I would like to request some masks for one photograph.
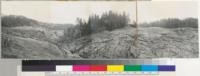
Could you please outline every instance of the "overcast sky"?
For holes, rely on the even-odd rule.
[[[2,14],[9,15],[21,15],[44,22],[57,23],[75,23],[77,17],[87,19],[89,15],[93,14],[97,14],[101,15],[104,12],[106,12],[110,10],[121,13],[126,12],[133,21],[135,18],[135,2],[133,1],[111,1],[107,2],[103,1],[89,1],[91,2],[83,1],[77,1],[73,2],[67,1],[2,1],[1,12]],[[142,2],[138,2],[138,10],[139,22],[149,22],[165,18],[179,18],[181,19],[189,17],[193,17],[197,18],[198,14],[198,2],[190,1],[140,1]]]

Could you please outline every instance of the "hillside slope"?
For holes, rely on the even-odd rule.
[[[143,58],[181,58],[179,57],[191,58],[198,57],[198,30],[195,28],[186,27],[182,28],[176,28],[170,29],[157,27],[139,28],[139,37],[137,47],[135,47],[133,43],[135,35],[134,34],[135,28],[130,27],[126,27],[126,28],[119,29],[109,32],[103,32],[80,38],[69,44],[65,44],[64,43],[63,48],[67,49],[73,53],[80,55],[83,58],[104,58],[108,59],[115,58]]]
[[[2,47],[3,52],[2,50],[2,56],[6,58],[21,58],[25,59],[23,58],[30,59],[28,58],[33,59],[50,59],[63,58],[63,55],[61,51],[57,46],[47,42],[43,41],[35,40],[35,39],[19,37],[15,36],[11,36],[6,34],[3,34],[3,39],[2,37],[3,42],[1,43],[4,43]]]

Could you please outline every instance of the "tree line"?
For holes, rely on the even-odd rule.
[[[129,25],[128,22],[129,24],[129,17],[125,14],[127,13],[121,13],[121,14],[113,12],[114,11],[108,11],[110,12],[106,12],[101,15],[93,15],[89,16],[89,17],[87,21],[83,19],[79,18],[77,18],[77,22],[76,26],[71,27],[64,31],[64,34],[65,38],[63,38],[69,40],[74,39],[85,36],[90,35],[94,33],[96,33],[101,32],[106,30],[107,31],[111,31],[117,29],[122,28]]]
[[[196,18],[191,18],[181,19],[183,20],[176,18],[169,18],[167,19],[161,19],[161,20],[149,23],[145,23],[141,24],[141,26],[148,27],[159,27],[170,28],[174,28],[185,27],[198,28],[198,19]]]

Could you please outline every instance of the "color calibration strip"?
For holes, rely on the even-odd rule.
[[[147,71],[151,72],[166,71],[175,71],[175,65],[54,65],[56,66],[52,65],[26,65],[27,66],[22,66],[22,71],[50,71],[67,72],[78,71],[76,72],[87,71],[101,71],[116,72],[137,71]]]

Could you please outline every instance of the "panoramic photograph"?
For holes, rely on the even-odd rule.
[[[27,59],[138,59],[161,58],[199,58],[198,27],[198,3],[194,1],[138,1],[137,3],[134,1],[2,1],[1,4],[1,53],[2,58]]]

